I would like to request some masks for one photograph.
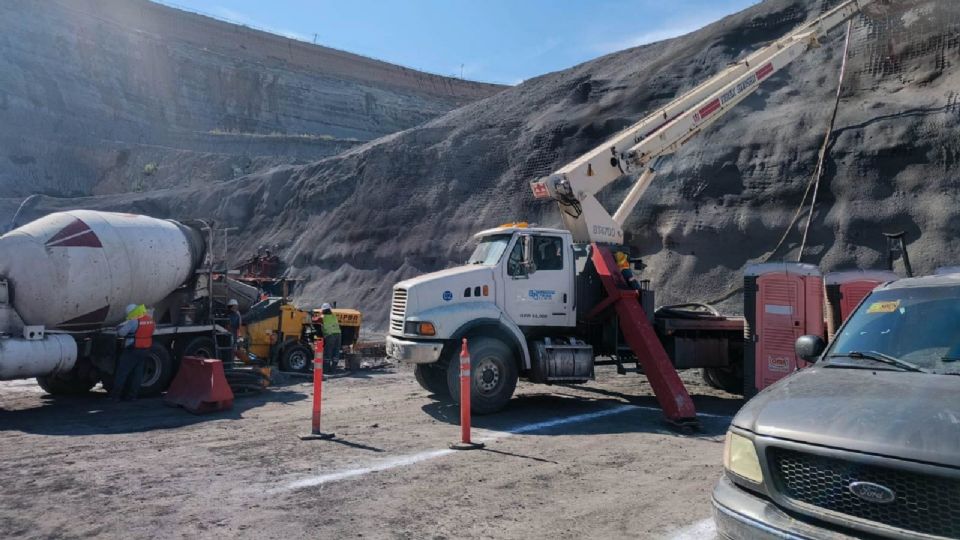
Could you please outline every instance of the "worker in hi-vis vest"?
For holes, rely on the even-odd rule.
[[[336,315],[332,313],[332,306],[328,303],[324,303],[321,307],[322,316],[321,323],[321,327],[324,340],[324,348],[323,355],[324,367],[331,370],[336,368],[339,360],[341,345],[341,330]]]
[[[155,323],[144,305],[131,304],[126,307],[126,320],[117,327],[117,335],[123,339],[123,349],[116,365],[114,376],[114,384],[110,396],[113,401],[137,399],[142,382],[144,365],[147,351],[151,348],[155,327]]]

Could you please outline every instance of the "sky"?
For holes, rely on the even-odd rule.
[[[294,38],[387,61],[427,72],[511,85],[544,73],[564,69],[608,53],[688,33],[758,2],[756,0],[269,0],[161,0],[166,4]]]

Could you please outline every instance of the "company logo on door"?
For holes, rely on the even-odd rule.
[[[529,298],[535,301],[551,301],[555,293],[555,290],[537,290],[529,290],[528,293]]]
[[[790,358],[783,356],[768,356],[768,366],[771,371],[780,372],[790,372]]]

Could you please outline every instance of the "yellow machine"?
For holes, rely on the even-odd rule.
[[[290,371],[309,372],[313,366],[313,344],[315,336],[320,336],[320,310],[309,311],[300,309],[278,297],[271,297],[254,305],[244,316],[245,335],[248,353],[271,364],[278,364],[281,370]],[[354,309],[337,308],[333,310],[341,327],[343,352],[349,366],[349,358],[359,337],[362,318],[361,312]]]
[[[244,323],[248,353],[271,364],[277,363],[282,370],[308,372],[312,367],[314,353],[312,347],[314,336],[316,332],[309,312],[300,309],[278,297],[271,297],[256,304],[244,315]]]

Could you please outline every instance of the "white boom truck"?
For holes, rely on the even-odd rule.
[[[201,269],[210,240],[204,238],[202,226],[130,214],[78,210],[50,214],[0,236],[0,381],[35,377],[43,388],[53,394],[86,392],[101,380],[109,388],[119,350],[114,325],[123,321],[127,304],[144,304],[153,310],[157,325],[152,348],[148,351],[141,394],[154,396],[167,388],[183,356],[215,357],[229,342],[230,336],[213,322],[211,295],[227,294],[222,284],[214,282],[212,294],[206,285],[211,274]],[[236,287],[254,288],[232,283],[227,285],[234,295]]]
[[[480,414],[501,410],[513,393],[519,376],[533,382],[563,384],[586,382],[593,377],[595,365],[633,359],[647,376],[668,421],[678,424],[696,424],[696,412],[675,368],[712,367],[718,377],[743,368],[736,349],[743,345],[743,321],[711,314],[690,317],[668,310],[653,314],[653,291],[630,288],[615,262],[614,251],[624,251],[622,225],[656,174],[650,165],[659,158],[673,153],[752,93],[764,81],[817,44],[820,37],[851,18],[874,0],[849,0],[736,63],[554,173],[531,183],[535,198],[557,200],[565,229],[535,228],[518,223],[476,233],[477,246],[467,264],[400,282],[394,286],[386,351],[391,358],[414,363],[418,381],[427,391],[459,400],[457,354],[461,338],[468,338],[472,364],[472,405]],[[594,196],[605,187],[627,174],[640,175],[612,217]]]

